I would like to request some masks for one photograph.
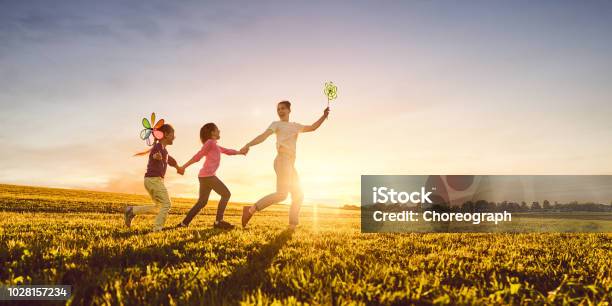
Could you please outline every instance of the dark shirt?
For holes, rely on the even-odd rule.
[[[157,142],[151,150],[149,154],[149,158],[146,172],[144,177],[164,177],[166,172],[167,166],[169,164],[172,166],[176,166],[177,164],[175,160],[172,157],[168,155],[168,151],[165,149],[161,143]],[[160,153],[162,155],[162,159],[158,160],[153,157],[156,153]]]

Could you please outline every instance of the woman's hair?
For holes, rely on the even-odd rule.
[[[208,140],[212,138],[212,132],[217,129],[217,126],[213,123],[207,123],[201,127],[200,132],[200,139],[203,144]]]
[[[278,104],[280,105],[281,104],[285,106],[287,107],[285,108],[291,109],[291,103],[288,101],[286,100],[282,100],[284,101],[280,101]]]

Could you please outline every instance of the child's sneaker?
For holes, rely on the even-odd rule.
[[[217,229],[230,230],[235,228],[235,226],[227,222],[222,220],[214,223],[213,227]]]
[[[253,215],[250,211],[250,207],[248,205],[247,207],[243,207],[242,222],[242,226],[243,228],[246,227],[247,224]]]
[[[176,228],[185,228],[189,226],[182,223],[184,222],[181,222],[174,227]]]
[[[125,225],[128,227],[130,227],[132,221],[135,216],[135,215],[133,212],[133,208],[132,206],[128,206],[125,211],[124,216]]]

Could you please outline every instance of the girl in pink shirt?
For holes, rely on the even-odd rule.
[[[221,158],[221,153],[228,155],[235,155],[239,154],[246,155],[247,149],[239,151],[224,148],[216,144],[220,136],[220,131],[214,123],[207,123],[200,129],[200,138],[203,144],[202,148],[185,164],[179,170],[184,173],[185,169],[192,164],[197,162],[206,157],[204,164],[199,173],[199,198],[196,204],[190,210],[185,218],[177,227],[186,227],[199,212],[207,204],[211,190],[213,190],[221,196],[218,206],[214,227],[222,229],[232,229],[234,226],[223,220],[224,212],[231,194],[226,185],[214,174],[219,166]]]

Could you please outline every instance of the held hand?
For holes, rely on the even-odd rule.
[[[161,153],[157,152],[159,153],[155,153],[153,156],[154,159],[157,160],[162,160],[162,156]]]
[[[185,172],[185,168],[183,167],[177,167],[176,170],[177,168],[177,173],[181,175],[184,175]]]
[[[330,110],[330,109],[328,106],[324,111],[323,117],[326,118],[328,117]]]
[[[243,155],[247,155],[247,154],[249,150],[249,148],[248,147],[244,147],[240,149],[239,153]]]

